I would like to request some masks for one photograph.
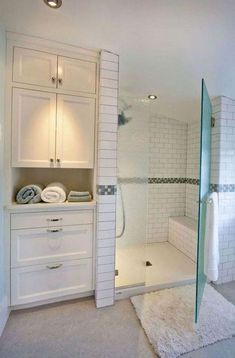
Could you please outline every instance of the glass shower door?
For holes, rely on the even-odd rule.
[[[207,199],[210,189],[210,172],[211,150],[211,130],[212,110],[212,106],[205,83],[204,78],[202,81],[201,106],[201,132],[200,155],[200,176],[199,199],[198,227],[197,259],[196,295],[195,318],[195,322],[197,322],[199,317],[199,313],[205,285],[207,278],[204,272],[204,255],[205,233],[205,228]]]

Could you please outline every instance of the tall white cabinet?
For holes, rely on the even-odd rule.
[[[22,86],[12,89],[12,167],[46,167],[83,168],[94,168],[94,150],[96,103],[97,63],[63,56],[59,56],[45,52],[19,47],[13,47],[13,81]],[[45,86],[44,91],[22,88],[25,84],[33,86]],[[50,92],[49,88],[53,88],[55,92]]]
[[[16,306],[44,303],[69,297],[92,294],[94,289],[95,211],[95,200],[89,203],[38,204],[20,205],[13,203],[16,191],[22,183],[30,184],[30,177],[36,178],[31,173],[43,173],[42,178],[57,181],[58,175],[70,184],[71,169],[74,186],[68,189],[80,190],[81,177],[87,189],[92,191],[95,199],[96,127],[98,89],[99,85],[99,52],[75,47],[20,35],[8,34],[8,76],[6,109],[7,111],[6,126],[8,134],[6,156],[6,168],[8,188],[6,203],[8,210],[10,259],[10,281],[11,305]]]
[[[95,129],[96,103],[94,98],[89,98],[77,96],[72,96],[18,88],[13,88],[12,99],[12,167],[31,167],[48,168],[52,167],[71,168],[93,168],[94,164],[94,149]]]

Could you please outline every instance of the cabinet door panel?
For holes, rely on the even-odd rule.
[[[50,167],[52,164],[49,159],[55,157],[55,132],[56,110],[56,95],[51,93],[19,89],[13,89],[12,127],[12,167]]]
[[[20,267],[45,263],[51,261],[79,259],[92,257],[92,225],[78,225],[74,226],[45,228],[40,228],[17,230],[11,230],[11,267]]]
[[[23,83],[36,85],[49,87],[54,88],[56,87],[57,65],[57,56],[52,54],[34,50],[15,47],[14,50],[13,75],[13,81]]]
[[[64,90],[76,91],[94,94],[96,91],[96,77],[97,67],[96,63],[92,62],[64,57],[58,56],[58,77],[59,81],[58,83],[58,87]]]
[[[61,297],[68,295],[91,291],[93,288],[92,265],[92,259],[83,259],[79,260],[75,260],[64,262],[51,262],[47,264],[30,266],[19,268],[11,268],[11,304],[13,305],[24,304],[49,299]]]
[[[58,166],[65,168],[93,168],[94,154],[94,144],[95,122],[95,99],[72,96],[58,95],[57,106],[58,104],[57,113],[57,142],[56,155]]]

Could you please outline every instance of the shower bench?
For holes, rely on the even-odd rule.
[[[195,262],[196,260],[196,254],[197,232],[197,221],[189,217],[185,216],[181,216],[177,217],[169,217],[169,236],[168,241],[179,250],[182,252]]]

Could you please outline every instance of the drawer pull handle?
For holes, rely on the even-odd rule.
[[[51,233],[55,233],[60,232],[64,229],[60,228],[58,229],[47,229],[47,232]]]
[[[63,264],[58,264],[56,265],[51,265],[53,266],[47,265],[46,267],[51,270],[57,269],[63,266]]]
[[[62,221],[64,219],[62,218],[55,218],[53,219],[47,219],[47,221],[54,222]]]

